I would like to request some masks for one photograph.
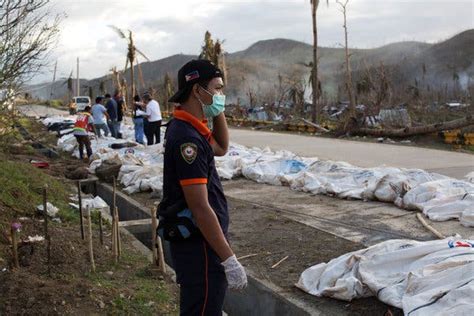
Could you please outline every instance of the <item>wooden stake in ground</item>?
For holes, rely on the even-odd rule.
[[[159,264],[162,273],[166,273],[166,264],[165,264],[163,248],[161,237],[157,235],[158,252]]]
[[[51,244],[49,232],[48,227],[48,223],[47,202],[47,191],[48,187],[46,184],[43,189],[43,206],[44,226],[44,231],[47,249],[47,263],[48,275],[52,274],[51,273],[51,269],[50,265],[51,259]]]
[[[162,273],[166,273],[166,263],[165,263],[163,247],[161,238],[157,233],[156,228],[154,232],[157,244],[153,247],[157,247],[158,253],[158,257],[160,269]],[[155,217],[154,215],[155,220],[157,220],[156,213],[156,209],[155,212]],[[157,221],[156,226],[157,228],[159,225],[159,221]]]
[[[100,237],[100,241],[101,245],[105,244],[103,242],[103,221],[102,214],[99,210],[98,212],[99,220],[99,227]]]
[[[119,214],[117,206],[115,209],[115,219],[116,229],[117,247],[117,258],[118,260],[121,256],[122,249],[121,244],[120,232],[119,225]]]
[[[17,233],[20,229],[22,224],[15,222],[11,224],[11,230],[12,248],[12,252],[13,258],[14,268],[19,268],[18,248],[18,238]]]
[[[112,216],[113,216],[116,206],[116,179],[114,175],[113,180],[113,191],[112,208]]]
[[[89,253],[91,268],[91,270],[94,274],[96,270],[93,250],[93,245],[92,226],[92,221],[91,219],[92,215],[89,209],[89,206],[87,206],[86,209],[86,213],[88,225],[88,235]]]
[[[151,227],[152,241],[152,250],[153,260],[154,264],[159,265],[158,259],[157,246],[157,236],[156,232],[157,226],[156,209],[157,208],[153,207],[151,209],[151,219],[152,223]]]
[[[115,213],[115,209],[116,208],[112,209],[112,233],[111,237],[112,245],[112,251],[114,259],[115,262],[117,263],[118,252],[117,247],[117,229]]]
[[[80,219],[81,237],[83,241],[85,238],[83,218],[82,202],[81,189],[80,181],[77,182],[78,193],[79,211],[80,215]]]

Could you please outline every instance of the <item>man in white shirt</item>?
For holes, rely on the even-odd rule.
[[[101,130],[103,130],[106,137],[108,136],[109,132],[109,130],[107,124],[107,120],[109,117],[107,110],[103,105],[103,97],[100,96],[96,98],[95,103],[92,108],[92,115],[94,123],[94,129],[97,134],[98,137],[101,137]]]
[[[145,135],[147,139],[147,145],[151,145],[160,143],[160,134],[162,119],[159,103],[153,99],[151,95],[146,91],[143,96],[143,100],[146,105],[146,115],[145,117],[147,121],[145,125]]]

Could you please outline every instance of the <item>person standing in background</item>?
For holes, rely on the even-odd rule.
[[[86,106],[84,110],[78,114],[75,124],[73,128],[73,134],[78,142],[79,148],[79,155],[81,160],[84,160],[83,151],[84,147],[86,147],[87,157],[87,162],[92,155],[92,151],[91,142],[89,138],[88,132],[93,131],[93,127],[94,121],[91,114],[91,106]]]
[[[118,106],[116,101],[112,98],[110,94],[106,94],[105,97],[106,107],[109,118],[108,122],[108,126],[111,133],[112,137],[117,138],[118,138],[117,132],[119,131],[117,130],[118,124]]]
[[[139,95],[135,95],[132,110],[133,119],[135,135],[135,141],[141,144],[145,144],[143,139],[144,135],[144,117],[146,114],[146,112],[144,112],[144,105],[141,101]]]
[[[117,124],[116,126],[117,138],[122,138],[121,127],[125,111],[126,111],[125,107],[125,103],[120,91],[116,90],[114,94],[114,99],[117,104]]]
[[[101,137],[101,130],[103,130],[106,137],[108,136],[109,132],[108,126],[107,125],[107,121],[109,117],[107,111],[107,110],[103,105],[103,96],[99,96],[95,99],[95,103],[92,107],[92,114],[94,121],[94,129],[98,137]]]
[[[147,122],[145,130],[145,134],[147,138],[147,145],[151,145],[160,143],[161,141],[160,137],[162,118],[160,107],[157,101],[153,99],[150,93],[145,92],[143,96],[143,100],[146,105],[146,116]]]

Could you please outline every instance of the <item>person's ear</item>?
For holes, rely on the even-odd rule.
[[[193,85],[192,90],[193,93],[195,97],[199,98],[200,97],[199,88],[199,83],[198,85],[197,83]]]

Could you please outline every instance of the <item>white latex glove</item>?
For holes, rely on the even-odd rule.
[[[237,289],[239,290],[245,288],[247,285],[247,277],[245,271],[243,267],[237,259],[235,255],[233,255],[221,263],[224,267],[229,289]]]

